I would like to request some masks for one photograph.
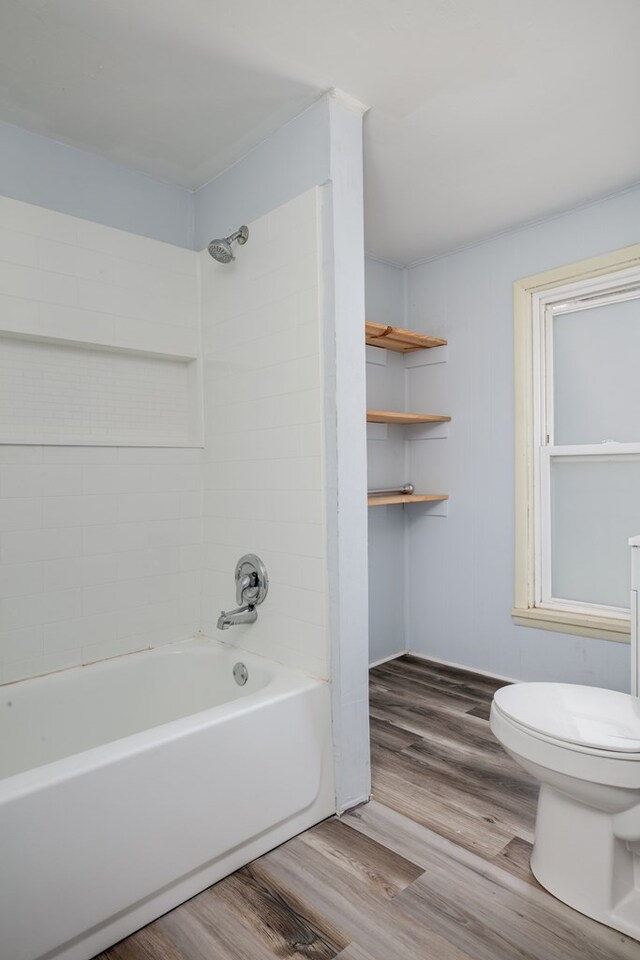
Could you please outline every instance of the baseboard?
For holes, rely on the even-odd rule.
[[[416,652],[409,649],[406,653],[416,658],[473,673],[492,679],[503,681],[510,683],[516,683],[520,682],[516,678],[508,677],[486,671],[476,667],[470,666],[447,660],[434,656]]]
[[[369,664],[369,669],[376,667],[385,663],[403,656],[410,651],[402,650],[397,652],[379,659]]]

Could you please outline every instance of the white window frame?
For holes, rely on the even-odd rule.
[[[553,370],[551,326],[553,316],[583,308],[596,298],[606,302],[616,302],[636,296],[640,278],[640,243],[603,256],[573,264],[520,280],[514,284],[516,511],[516,564],[514,618],[517,623],[569,633],[625,641],[629,636],[629,610],[569,601],[552,596],[550,572],[551,544],[550,517],[550,466],[552,458],[640,458],[640,444],[609,443],[593,445],[555,446],[553,434],[553,381],[545,372]]]

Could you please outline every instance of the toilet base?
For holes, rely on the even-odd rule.
[[[640,941],[640,859],[623,840],[614,835],[614,816],[582,803],[543,783],[540,791],[531,868],[539,883],[557,898],[585,915]]]

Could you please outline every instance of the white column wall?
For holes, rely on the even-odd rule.
[[[323,274],[324,314],[325,438],[327,454],[327,520],[331,625],[332,692],[337,808],[341,811],[369,798],[370,789],[368,689],[368,598],[366,436],[365,340],[362,133],[363,106],[344,97],[333,97],[329,100],[331,139],[331,186],[325,193]]]

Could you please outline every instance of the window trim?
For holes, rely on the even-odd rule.
[[[536,535],[535,496],[537,475],[536,436],[537,426],[540,422],[541,401],[538,384],[534,378],[535,352],[540,347],[537,332],[538,305],[548,291],[555,291],[559,288],[584,285],[587,294],[590,280],[596,281],[603,276],[640,268],[640,243],[607,254],[573,263],[521,279],[514,283],[515,460],[515,594],[512,615],[517,624],[584,636],[602,638],[622,642],[629,642],[629,618],[616,616],[606,617],[590,614],[586,605],[572,611],[536,606]],[[600,444],[599,453],[605,453]]]

